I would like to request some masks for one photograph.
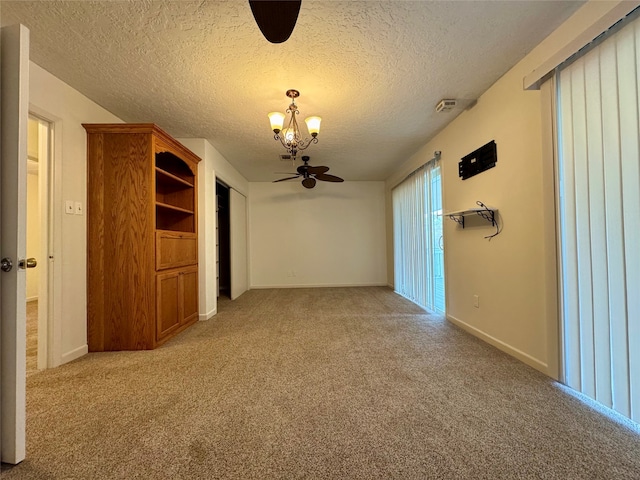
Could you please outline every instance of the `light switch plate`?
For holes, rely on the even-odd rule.
[[[68,214],[74,214],[74,202],[71,200],[66,200],[65,203],[65,213]]]
[[[77,215],[81,215],[83,214],[83,210],[82,203],[78,201],[74,203],[75,210],[75,214]]]

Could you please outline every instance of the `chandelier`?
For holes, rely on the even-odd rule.
[[[284,126],[286,115],[279,112],[272,112],[268,114],[274,135],[274,139],[280,141],[283,146],[295,161],[297,153],[306,149],[313,143],[318,143],[318,135],[320,127],[321,118],[317,116],[307,117],[305,120],[311,139],[304,138],[299,128],[298,123],[296,118],[299,113],[295,100],[300,94],[296,89],[291,89],[286,92],[286,96],[291,99],[291,103],[286,111],[290,116],[285,129]]]

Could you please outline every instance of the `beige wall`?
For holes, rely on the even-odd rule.
[[[30,117],[28,121],[27,142],[28,154],[27,177],[27,225],[26,254],[27,258],[32,257],[36,258],[38,262],[42,261],[40,253],[40,232],[39,193],[38,159],[39,155],[39,136],[38,121]],[[39,267],[26,270],[26,295],[27,301],[38,300]]]
[[[86,135],[81,123],[118,122],[122,121],[31,61],[30,66],[30,110],[46,120],[53,122],[54,134],[54,171],[53,240],[53,312],[49,312],[54,324],[50,356],[53,366],[73,360],[87,352],[86,313],[86,215],[64,215],[64,200],[86,202]]]
[[[37,173],[28,173],[27,178],[27,228],[26,251],[27,258],[32,257],[36,258],[39,263],[45,260],[40,257],[40,233],[39,194],[39,177]],[[26,295],[27,301],[38,300],[39,267],[26,270]],[[31,135],[31,128],[29,131]]]
[[[39,125],[38,121],[30,117],[28,121],[27,140],[27,150],[28,158],[37,161],[39,154],[39,145],[38,138],[39,134],[38,129],[39,129]]]
[[[360,285],[386,285],[386,251],[384,214],[384,182],[363,182],[325,183],[321,182],[312,190],[305,189],[299,182],[268,183],[264,182],[251,182],[250,187],[249,203],[250,247],[250,284],[252,288],[281,287]]]

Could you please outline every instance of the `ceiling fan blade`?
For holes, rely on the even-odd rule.
[[[301,4],[301,0],[288,0],[284,1],[272,0],[268,1],[262,0],[249,0],[250,7],[255,20],[261,32],[268,41],[275,44],[285,42],[290,36],[295,26],[298,16]]]
[[[316,181],[314,178],[310,177],[307,178],[306,178],[302,181],[302,185],[306,188],[310,189],[315,187],[314,186],[316,185]]]
[[[314,174],[314,175],[326,173],[329,169],[329,167],[325,166],[309,166],[307,170],[309,174]]]
[[[315,178],[322,181],[335,182],[342,182],[345,180],[341,178],[334,175],[324,173],[320,173],[315,175]]]
[[[291,180],[299,178],[299,175],[294,176],[290,177],[289,177],[276,180],[271,183],[274,183],[280,182],[284,181]]]

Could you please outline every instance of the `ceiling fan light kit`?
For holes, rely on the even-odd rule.
[[[332,182],[343,182],[343,179],[334,175],[328,174],[329,167],[325,166],[312,166],[308,164],[310,157],[308,156],[302,156],[303,165],[300,165],[297,169],[297,173],[291,173],[292,176],[276,180],[273,183],[297,179],[302,178],[302,184],[305,188],[310,189],[314,188],[317,180]]]
[[[275,140],[279,140],[291,157],[295,160],[297,153],[306,149],[313,143],[318,143],[318,136],[320,128],[321,117],[315,116],[306,117],[305,121],[311,138],[304,138],[298,125],[297,118],[299,111],[294,99],[300,96],[299,90],[291,89],[286,92],[286,96],[290,98],[291,102],[285,114],[278,112],[272,112],[268,114]],[[285,126],[286,114],[289,114],[289,119]]]

